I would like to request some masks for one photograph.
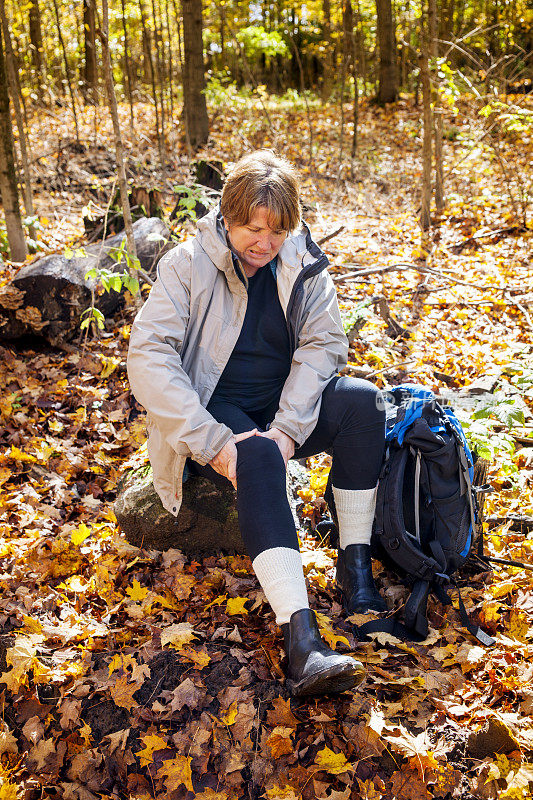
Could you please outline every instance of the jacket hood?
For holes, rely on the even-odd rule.
[[[232,256],[227,241],[223,218],[218,205],[205,216],[197,222],[197,240],[202,248],[217,267],[225,272],[229,269],[234,272]],[[278,254],[281,264],[281,271],[299,272],[302,268],[322,257],[324,253],[312,239],[308,227],[303,223],[301,229],[295,233],[289,235],[283,244]]]

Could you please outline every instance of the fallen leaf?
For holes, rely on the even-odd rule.
[[[226,613],[230,615],[247,615],[249,612],[244,606],[248,599],[243,597],[236,597],[234,598],[229,598],[227,602],[226,609]]]
[[[167,791],[171,792],[183,785],[190,791],[194,791],[192,782],[191,757],[177,756],[171,760],[165,760],[157,772],[156,775],[164,781]]]
[[[153,753],[158,750],[165,750],[168,746],[167,742],[161,736],[150,734],[145,736],[140,737],[144,746],[142,750],[135,752],[140,761],[141,766],[144,767],[153,762]]]
[[[314,764],[317,766],[318,770],[324,770],[331,774],[340,774],[347,771],[353,771],[354,767],[346,758],[342,753],[335,754],[330,748],[326,747],[316,753]]]
[[[270,735],[267,740],[268,746],[270,747],[272,758],[278,758],[286,754],[293,752],[294,746],[291,737],[294,728],[277,726]]]

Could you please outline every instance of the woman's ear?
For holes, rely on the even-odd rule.
[[[225,218],[223,218],[224,225],[227,232],[229,232],[229,226]]]

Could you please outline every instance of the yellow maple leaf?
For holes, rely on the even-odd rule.
[[[300,800],[301,796],[294,788],[287,784],[283,785],[275,784],[266,789],[266,797],[270,800]]]
[[[99,355],[100,359],[102,363],[102,368],[100,374],[100,378],[104,379],[109,377],[120,364],[120,358],[111,356],[112,357],[107,357],[103,355]]]
[[[291,753],[294,749],[291,735],[294,731],[291,727],[278,726],[274,728],[267,740],[273,758],[277,758],[283,755]]]
[[[139,684],[130,682],[127,675],[120,676],[114,685],[110,687],[110,693],[115,704],[120,707],[130,710],[138,704],[133,698],[133,694],[139,687]]]
[[[0,800],[17,800],[18,790],[17,785],[13,784],[8,781],[4,781],[0,787]]]
[[[167,748],[167,743],[161,736],[150,734],[145,736],[140,737],[143,744],[144,744],[144,748],[136,753],[140,760],[141,767],[144,767],[153,762],[153,753],[158,750],[162,750]]]
[[[349,640],[344,636],[336,634],[332,626],[331,620],[325,615],[319,612],[315,612],[321,636],[325,639],[332,649],[335,650],[336,646],[339,641],[349,646]]]
[[[16,447],[17,446],[12,445],[10,450],[5,457],[21,462],[36,462],[37,460],[33,455],[28,454]]]
[[[168,627],[161,633],[161,645],[163,648],[166,644],[170,644],[175,649],[180,650],[182,646],[189,643],[193,640],[197,638],[194,634],[193,628],[191,624],[186,622],[182,622]]]
[[[83,739],[87,748],[89,748],[91,744],[92,733],[92,729],[89,724],[84,722],[78,731],[79,736]]]
[[[71,540],[74,545],[77,546],[81,545],[89,536],[91,534],[91,530],[85,523],[81,523],[78,527],[71,532]]]
[[[40,621],[27,615],[23,615],[23,621],[24,625],[21,631],[28,634],[43,634],[43,627]]]
[[[131,655],[127,654],[120,654],[116,653],[113,657],[109,665],[109,677],[117,670],[121,668],[124,670],[126,670],[128,666],[135,667],[136,663],[135,659]]]
[[[192,793],[194,790],[192,782],[191,757],[177,756],[174,759],[165,761],[162,766],[157,772],[157,776],[163,780],[169,793],[183,785]]]
[[[196,667],[200,670],[204,669],[210,662],[211,659],[206,650],[199,650],[187,647],[182,647],[180,650],[180,656],[188,659],[194,663]]]
[[[13,668],[0,676],[0,682],[5,683],[7,687],[11,692],[16,693],[21,686],[28,685],[28,673],[30,669],[34,668],[38,661],[36,657],[37,647],[37,642],[44,640],[44,635],[38,634],[33,634],[29,636],[18,635],[15,640],[13,647],[8,648],[6,652],[6,663]]]
[[[215,792],[212,788],[208,788],[200,793],[195,794],[195,800],[228,800],[228,794],[221,792]]]
[[[226,613],[230,615],[246,615],[249,613],[244,606],[248,599],[243,597],[237,597],[233,598],[229,598],[226,605]]]
[[[354,767],[346,758],[342,753],[335,753],[327,746],[317,753],[314,762],[318,769],[326,771],[331,774],[340,774],[349,770],[353,771]]]
[[[145,599],[149,592],[147,588],[141,586],[140,582],[134,578],[132,587],[127,587],[126,592],[132,601],[141,601]]]
[[[225,724],[229,726],[233,725],[236,721],[238,710],[238,701],[234,701],[221,717],[221,721]]]

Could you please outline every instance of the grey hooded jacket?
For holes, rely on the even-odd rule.
[[[233,436],[231,429],[213,418],[206,407],[236,343],[244,320],[248,298],[246,275],[239,279],[227,241],[221,214],[215,209],[198,222],[196,236],[165,253],[158,266],[157,279],[146,302],[135,318],[132,328],[128,357],[128,374],[133,394],[147,410],[148,452],[153,471],[154,486],[167,510],[177,516],[181,504],[183,473],[187,456],[202,465],[208,463]],[[271,425],[287,433],[300,447],[317,425],[322,393],[328,382],[347,364],[348,345],[341,321],[335,288],[327,269],[328,261],[304,225],[300,232],[287,238],[278,255],[276,276],[279,299],[287,320],[292,352],[291,369],[283,388],[278,410]]]

